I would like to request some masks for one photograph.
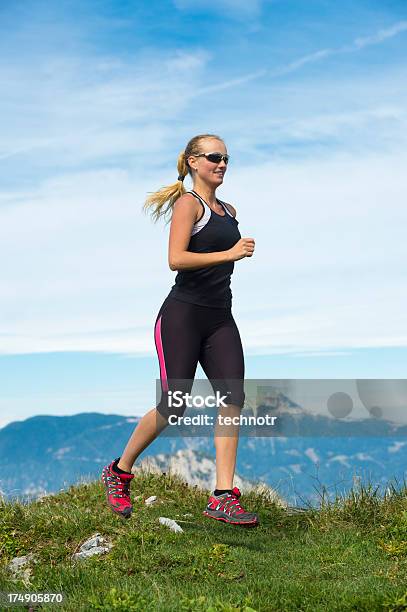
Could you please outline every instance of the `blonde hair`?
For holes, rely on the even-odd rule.
[[[161,217],[172,211],[172,209],[177,199],[186,192],[183,184],[183,180],[179,179],[174,183],[151,193],[147,198],[143,206],[143,211],[146,212],[153,207],[152,216],[155,222]],[[187,163],[188,156],[201,154],[199,147],[202,140],[208,138],[224,141],[219,136],[212,134],[202,134],[194,137],[190,140],[184,150],[179,154],[177,163],[178,175],[184,179],[188,174],[192,175],[191,169]]]

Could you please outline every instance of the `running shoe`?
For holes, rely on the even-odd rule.
[[[113,466],[118,459],[115,459],[108,465],[103,468],[101,478],[106,490],[106,495],[108,504],[112,511],[126,518],[130,518],[132,511],[132,506],[130,498],[130,485],[131,481],[134,477],[134,474],[120,474],[114,471]]]
[[[225,493],[218,496],[212,494],[209,499],[207,507],[203,512],[204,515],[211,518],[228,523],[244,526],[256,526],[260,523],[257,514],[248,512],[243,508],[239,501],[241,493],[238,487],[234,487],[231,493]]]

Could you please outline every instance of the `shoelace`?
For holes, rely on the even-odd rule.
[[[108,485],[109,493],[110,494],[117,492],[116,497],[129,497],[130,493],[130,481],[124,482],[119,477],[115,477],[107,476]]]
[[[245,511],[244,510],[240,504],[238,497],[234,494],[228,494],[224,503],[223,508],[225,512],[231,513],[231,510],[237,510],[239,514],[240,513]]]

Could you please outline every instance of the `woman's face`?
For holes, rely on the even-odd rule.
[[[193,178],[199,177],[202,181],[215,187],[222,184],[224,175],[227,169],[227,165],[223,159],[218,163],[211,162],[205,156],[191,156],[188,158],[191,169],[192,168],[197,171],[193,173]],[[215,153],[228,154],[225,145],[222,141],[214,139],[202,139],[198,148],[200,153]]]

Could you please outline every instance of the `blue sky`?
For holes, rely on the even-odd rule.
[[[0,424],[37,414],[71,414],[87,410],[141,415],[153,405],[158,367],[153,337],[154,317],[175,279],[167,264],[168,225],[155,225],[140,211],[147,193],[176,180],[176,159],[188,140],[197,133],[220,133],[232,158],[218,195],[236,207],[242,235],[257,240],[254,257],[237,262],[232,280],[233,309],[245,349],[247,375],[252,378],[404,378],[407,352],[406,226],[407,96],[407,11],[403,1],[327,2],[219,0],[215,3],[187,0],[169,2],[103,1],[3,1],[0,6],[0,258],[0,326]]]

